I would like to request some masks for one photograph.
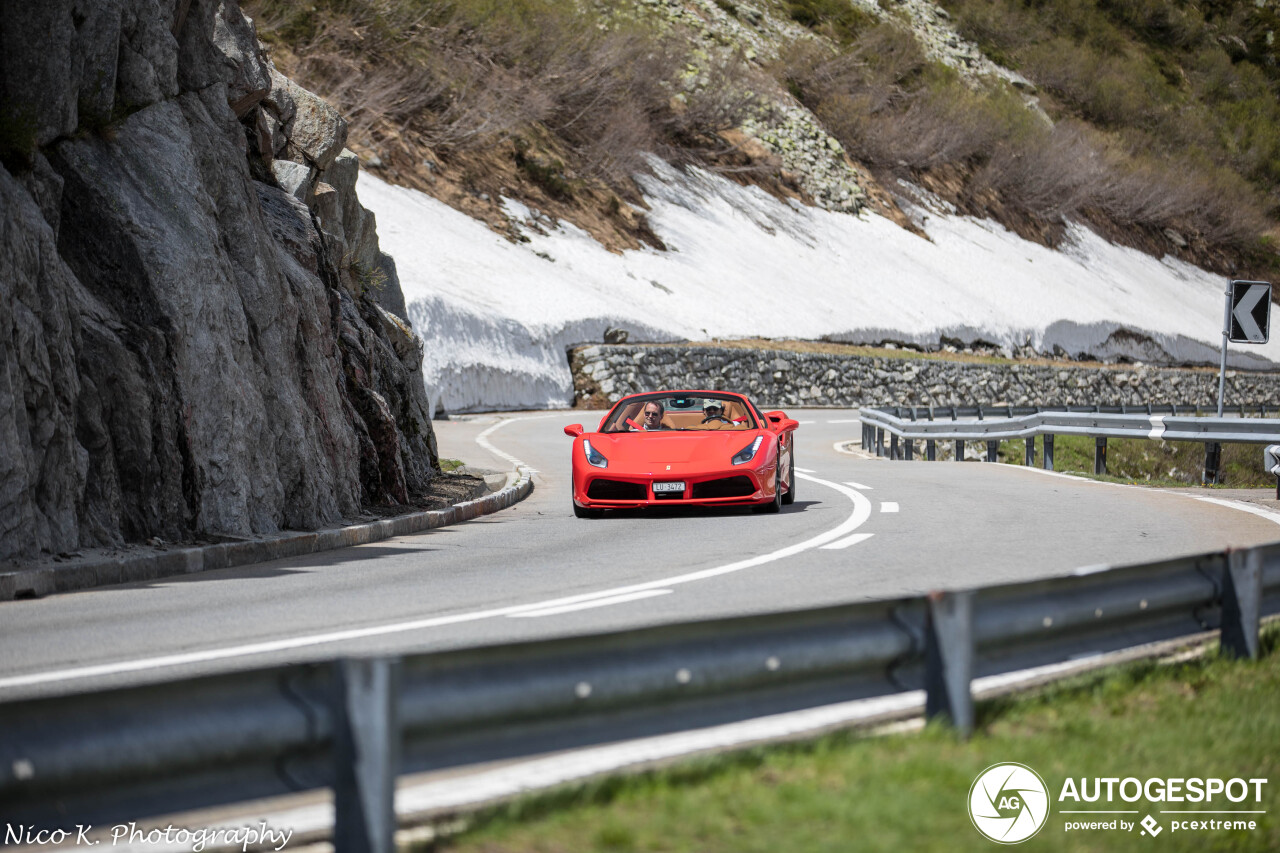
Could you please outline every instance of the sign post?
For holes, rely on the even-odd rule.
[[[1222,339],[1217,410],[1217,417],[1222,418],[1224,411],[1225,379],[1228,343],[1241,343],[1264,344],[1269,341],[1269,322],[1271,299],[1271,284],[1266,282],[1231,280],[1225,293],[1226,298]],[[1206,443],[1206,461],[1203,481],[1207,484],[1216,483],[1219,476],[1221,447],[1218,442]]]

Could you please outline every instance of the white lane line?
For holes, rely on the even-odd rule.
[[[851,481],[845,481],[845,484],[855,489],[862,490],[872,490],[872,487],[866,485]]]
[[[612,596],[573,604],[530,611],[508,614],[508,618],[534,618],[555,615],[582,610],[619,604],[664,595],[670,594],[674,591],[670,589],[658,589],[641,591],[624,595]]]
[[[1108,486],[1124,489],[1139,489],[1150,492],[1165,493],[1247,512],[1280,524],[1280,514],[1247,502],[1188,493],[1174,489],[1158,488],[1126,483],[1116,483],[1094,480],[1086,477],[1054,471],[1048,471],[1041,468],[1013,465],[1008,465],[1012,470],[1028,471],[1037,474],[1066,479],[1103,486]]]
[[[1200,495],[1194,495],[1186,494],[1185,496],[1201,501],[1247,512],[1269,520],[1280,525],[1280,514],[1267,509],[1250,504],[1246,502]]]
[[[845,440],[834,442],[832,446],[835,452],[864,459],[877,459],[874,453],[874,446],[866,449],[861,448],[860,441],[856,439],[852,440]]]
[[[899,512],[899,504],[896,502],[885,501],[881,503],[881,512],[886,513],[895,513]]]
[[[466,623],[672,586],[729,574],[783,559],[820,546],[849,534],[870,517],[871,503],[859,493],[842,485],[797,472],[798,477],[834,489],[854,502],[853,512],[840,524],[807,540],[758,556],[687,574],[584,594],[529,603],[413,620],[378,626],[363,627],[218,648],[0,678],[0,690],[12,688],[181,666],[259,655]]]
[[[822,549],[843,549],[871,538],[875,534],[865,533],[856,533],[837,541],[823,546]]]
[[[831,424],[840,424],[859,423],[861,419],[833,419],[831,420],[827,420],[826,423]]]
[[[805,425],[814,424],[818,422],[814,420],[798,420],[797,424],[801,425]]]
[[[800,473],[811,474],[815,472],[811,469],[801,468],[797,467],[793,470]]]
[[[481,432],[474,440],[481,447],[492,454],[510,463],[517,469],[523,469],[530,474],[539,473],[537,470],[527,465],[521,460],[499,449],[488,441],[488,436],[503,427],[513,422],[542,419],[563,416],[558,414],[537,415],[504,419],[499,421]]]

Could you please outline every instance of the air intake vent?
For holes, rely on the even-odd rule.
[[[591,481],[586,495],[593,500],[644,500],[648,497],[646,485],[600,478]]]
[[[733,477],[723,478],[694,484],[692,488],[692,499],[743,497],[750,497],[756,490],[754,484],[748,476],[739,475]]]

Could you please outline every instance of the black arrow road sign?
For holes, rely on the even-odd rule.
[[[1269,338],[1269,320],[1271,300],[1271,285],[1267,282],[1231,281],[1231,304],[1229,340],[1235,343],[1267,343]]]

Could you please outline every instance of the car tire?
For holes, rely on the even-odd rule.
[[[794,455],[794,449],[789,458],[788,490],[782,497],[781,502],[784,505],[790,505],[794,503],[795,497],[795,478]]]
[[[594,519],[600,517],[602,511],[582,507],[573,501],[573,508],[574,516],[578,518]]]
[[[758,512],[766,514],[774,514],[780,512],[782,503],[781,482],[781,469],[778,465],[775,470],[775,493],[771,501],[760,505],[756,508]]]

